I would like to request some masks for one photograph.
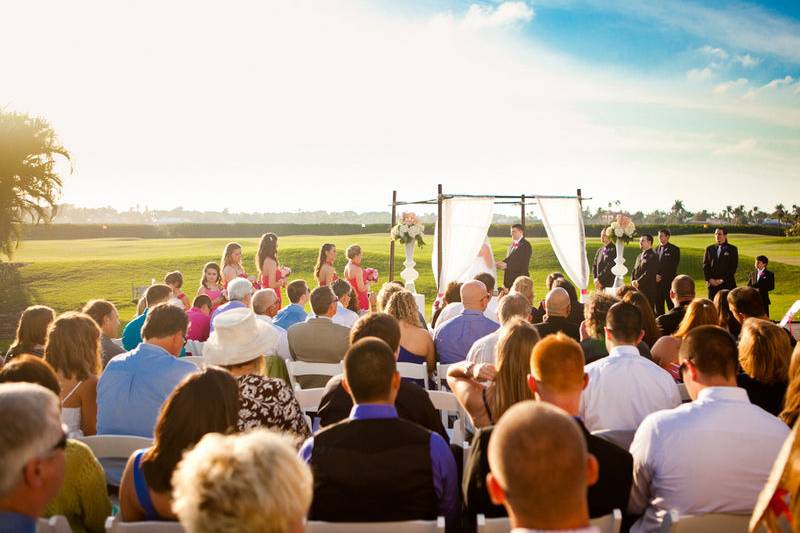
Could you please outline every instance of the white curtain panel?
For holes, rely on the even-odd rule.
[[[432,268],[440,295],[449,282],[455,280],[470,267],[480,250],[486,236],[493,217],[494,203],[493,198],[453,198],[444,200],[442,207],[442,221],[437,220],[433,245]],[[441,280],[438,279],[437,264],[437,250],[436,246],[439,231],[442,231],[442,252],[443,258]]]
[[[582,211],[580,203],[577,198],[546,198],[536,197],[545,229],[558,260],[566,274],[582,292],[588,288],[590,273],[586,252],[586,242]]]

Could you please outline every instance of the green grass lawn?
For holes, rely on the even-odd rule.
[[[118,306],[122,320],[126,322],[134,316],[135,305],[131,300],[131,287],[148,285],[151,279],[161,280],[166,272],[179,269],[184,275],[184,289],[191,299],[198,285],[203,264],[208,261],[219,261],[222,250],[229,239],[91,239],[85,240],[31,241],[23,243],[13,261],[26,264],[19,270],[22,282],[17,289],[17,298],[29,303],[47,304],[59,311],[78,309],[91,298],[107,298]],[[731,234],[729,241],[739,247],[740,263],[737,279],[740,285],[744,283],[756,255],[763,254],[770,256],[770,267],[776,274],[776,290],[773,294],[772,318],[777,319],[800,294],[800,239]],[[283,236],[279,241],[280,261],[293,269],[292,277],[313,280],[312,271],[321,242],[333,242],[339,251],[336,266],[340,272],[346,261],[343,250],[350,244],[360,244],[365,252],[364,265],[380,269],[382,282],[388,278],[389,238],[379,234],[332,236]],[[709,235],[674,236],[673,242],[682,248],[681,272],[691,275],[702,284],[702,251],[714,238]],[[561,269],[546,237],[531,239],[533,247],[531,270],[538,298],[545,294],[544,279],[548,273]],[[420,278],[416,289],[425,294],[429,305],[435,294],[431,265],[432,236],[427,236],[428,245],[415,253]],[[258,239],[249,238],[237,241],[244,246],[244,266],[250,274],[255,272],[254,257]],[[491,238],[496,258],[503,259],[509,238]],[[633,243],[626,247],[626,265],[631,270],[639,248]],[[599,239],[589,239],[587,252],[590,262],[599,244]],[[402,249],[398,246],[395,271],[402,271]],[[699,287],[699,295],[705,295],[705,287]]]

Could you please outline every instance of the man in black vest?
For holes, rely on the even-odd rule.
[[[764,310],[764,314],[769,318],[769,306],[771,303],[769,296],[769,292],[775,289],[775,280],[773,272],[767,270],[768,260],[767,256],[759,255],[755,261],[755,270],[750,273],[747,286],[758,290],[762,299]]]
[[[659,263],[658,273],[656,279],[658,285],[657,298],[655,304],[656,312],[656,316],[664,315],[666,303],[666,310],[671,310],[674,306],[672,301],[669,296],[673,279],[676,277],[680,260],[680,248],[669,242],[671,234],[668,229],[664,228],[659,231],[660,244],[655,251],[658,257]]]
[[[446,516],[449,528],[457,527],[458,508],[456,463],[448,444],[441,436],[411,422],[399,418],[394,405],[401,381],[392,349],[382,340],[369,336],[354,343],[345,355],[343,386],[353,399],[354,406],[348,419],[323,429],[303,444],[299,455],[311,465],[314,481],[314,496],[308,519],[336,522],[369,522],[423,520],[435,520],[437,516]]]
[[[604,228],[601,232],[600,236],[602,245],[596,252],[592,268],[593,272],[594,282],[596,290],[600,290],[612,287],[616,277],[611,271],[615,264],[616,254],[616,247],[609,239]]]
[[[504,276],[503,283],[505,288],[510,289],[515,279],[520,276],[529,276],[529,265],[532,253],[532,249],[530,244],[524,237],[524,227],[520,224],[514,224],[511,228],[511,234],[513,241],[508,250],[507,257],[502,261],[496,263],[497,268],[504,271]]]
[[[736,288],[735,276],[738,265],[738,251],[737,247],[728,243],[727,238],[727,229],[718,227],[714,232],[716,244],[708,246],[705,251],[703,263],[703,270],[708,289],[708,299],[713,301],[716,294],[723,289],[731,290]]]
[[[655,302],[657,298],[658,286],[656,279],[659,267],[658,257],[652,249],[653,239],[652,235],[648,234],[643,234],[640,238],[640,247],[642,251],[637,257],[632,276],[632,285],[647,297],[655,313],[657,313]]]

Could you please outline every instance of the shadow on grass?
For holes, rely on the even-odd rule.
[[[22,311],[32,303],[32,296],[22,279],[17,265],[8,263],[0,263],[0,343],[2,347],[14,338],[19,317]]]

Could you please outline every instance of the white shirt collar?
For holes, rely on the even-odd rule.
[[[736,386],[716,386],[714,387],[706,387],[699,392],[697,400],[710,401],[718,400],[735,401],[750,403],[750,401],[746,390]]]
[[[640,352],[636,346],[628,345],[621,345],[619,346],[615,346],[609,353],[609,357],[614,356],[640,356]]]

